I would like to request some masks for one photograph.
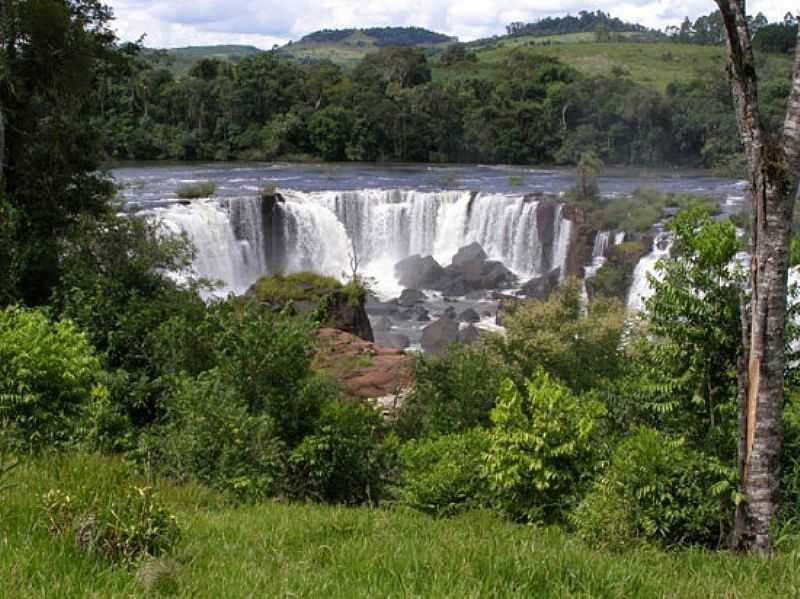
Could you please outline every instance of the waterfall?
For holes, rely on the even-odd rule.
[[[394,264],[411,254],[432,255],[443,265],[448,265],[458,249],[473,242],[480,243],[491,259],[499,261],[525,279],[559,266],[565,275],[573,224],[563,216],[563,206],[550,207],[554,223],[539,222],[541,203],[521,195],[480,193],[464,191],[427,191],[366,189],[356,191],[281,191],[282,198],[269,208],[257,197],[196,200],[187,205],[175,204],[149,210],[169,231],[186,233],[197,249],[194,267],[198,275],[224,281],[222,292],[242,293],[260,276],[274,270],[294,271],[310,270],[338,277],[346,276],[351,270],[351,255],[357,256],[361,272],[376,278],[379,288],[395,291]],[[540,230],[544,226],[547,240],[540,239]]]
[[[559,205],[556,211],[555,224],[554,248],[552,268],[560,268],[561,276],[562,281],[565,277],[567,272],[567,263],[571,238],[572,222],[563,217],[563,205]]]
[[[424,192],[409,190],[361,190],[340,192],[285,192],[286,203],[279,207],[291,211],[302,205],[310,211],[325,212],[334,215],[343,226],[345,233],[354,245],[363,265],[381,264],[389,266],[412,254],[431,255],[446,266],[460,247],[476,241],[483,247],[491,259],[498,260],[523,277],[542,273],[543,248],[539,236],[537,217],[539,203],[521,195],[489,194],[458,191]],[[552,252],[554,267],[561,266],[565,270],[571,236],[572,222],[562,217],[562,206],[558,206]]]
[[[624,231],[620,231],[615,234],[614,241],[614,245],[618,245],[624,242],[625,240],[626,234]]]
[[[627,310],[629,314],[636,315],[644,309],[645,301],[651,297],[653,292],[648,279],[649,274],[659,279],[659,274],[655,268],[657,262],[663,257],[668,256],[672,243],[671,233],[661,232],[655,238],[651,252],[640,259],[633,273],[633,279],[627,300]]]
[[[595,236],[590,264],[584,267],[584,276],[581,282],[581,303],[584,310],[588,309],[589,298],[586,284],[586,280],[593,278],[606,262],[606,255],[608,248],[611,233],[608,231],[598,231]]]
[[[240,198],[221,201],[213,200],[196,200],[188,205],[177,204],[156,208],[146,212],[158,220],[166,231],[176,234],[186,234],[195,247],[194,270],[200,276],[224,283],[218,291],[224,294],[229,292],[242,293],[267,269],[264,247],[264,234],[259,200],[253,198]]]

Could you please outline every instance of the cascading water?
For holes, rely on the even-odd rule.
[[[588,308],[589,299],[586,284],[586,280],[593,278],[606,262],[606,255],[608,248],[611,233],[608,231],[598,231],[594,240],[591,261],[588,265],[584,267],[584,276],[581,282],[581,299],[584,309]]]
[[[242,293],[267,269],[260,204],[256,198],[227,199],[222,202],[214,200],[196,200],[189,205],[175,204],[164,207],[155,208],[147,212],[157,219],[166,230],[175,234],[186,234],[195,246],[194,269],[198,275],[216,281],[222,281],[221,293]]]
[[[266,216],[261,198],[235,198],[200,200],[187,205],[177,204],[151,210],[171,232],[185,232],[197,247],[195,270],[201,276],[225,281],[222,292],[243,292],[261,275],[277,269],[288,271],[310,270],[339,277],[351,272],[351,259],[355,256],[363,273],[377,278],[378,287],[386,293],[399,293],[394,276],[394,263],[412,254],[432,255],[443,265],[448,264],[458,249],[473,242],[479,243],[491,258],[502,262],[523,279],[560,266],[565,275],[573,224],[564,217],[562,205],[550,208],[551,222],[539,223],[539,202],[520,195],[488,194],[459,191],[422,192],[410,190],[369,190],[316,192],[285,191]],[[542,225],[549,232],[545,242],[539,238]]]
[[[336,240],[337,245],[352,244],[366,270],[377,264],[391,272],[394,263],[412,254],[431,255],[446,266],[459,248],[474,242],[479,243],[491,258],[500,261],[523,277],[539,274],[543,269],[543,245],[540,239],[537,218],[539,203],[519,195],[487,194],[458,191],[422,192],[407,190],[362,190],[358,191],[305,193],[290,191],[283,193],[286,201],[278,207],[290,214],[302,208],[306,209],[305,218],[313,220],[324,214],[334,215],[343,226],[341,231],[327,231],[326,243]],[[553,266],[560,266],[565,271],[571,237],[571,222],[562,216],[562,206],[557,206],[554,224],[553,246],[550,250]],[[324,271],[325,265],[317,262],[305,266]],[[345,259],[338,267],[346,266],[348,252],[344,252]]]
[[[641,258],[634,270],[632,284],[628,294],[627,303],[627,313],[634,316],[643,310],[646,300],[650,298],[654,292],[649,282],[648,274],[659,279],[659,274],[655,267],[658,261],[663,257],[668,256],[672,243],[672,237],[670,233],[662,232],[655,237],[652,250],[649,254]]]

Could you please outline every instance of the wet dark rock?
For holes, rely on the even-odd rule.
[[[407,321],[412,319],[414,314],[411,309],[406,309],[398,312],[395,317],[400,320]]]
[[[401,285],[410,288],[424,288],[429,289],[436,288],[440,282],[443,272],[442,266],[431,256],[422,257],[418,254],[409,257],[399,262],[395,266],[395,273]]]
[[[396,300],[391,300],[386,302],[382,302],[375,299],[367,300],[366,309],[370,315],[392,315],[397,314],[400,308]]]
[[[486,290],[473,290],[466,294],[466,299],[474,301],[484,300],[487,296]]]
[[[444,317],[454,320],[456,319],[457,313],[454,307],[452,306],[448,306],[444,311],[442,315]]]
[[[452,261],[452,266],[463,266],[474,262],[483,263],[488,259],[488,256],[480,244],[474,242],[459,249]]]
[[[556,268],[547,274],[534,278],[527,282],[522,287],[522,292],[525,297],[535,299],[545,299],[558,287],[561,273],[561,268]]]
[[[440,354],[444,352],[448,346],[459,340],[459,327],[458,323],[450,318],[444,316],[423,329],[421,345],[424,350],[432,354]]]
[[[410,307],[423,302],[427,299],[424,293],[416,289],[404,289],[398,300],[398,305],[406,307]]]
[[[459,330],[459,341],[464,344],[470,344],[475,342],[479,339],[480,335],[479,331],[474,325],[470,325]]]
[[[410,347],[410,340],[408,336],[402,334],[396,333],[390,333],[385,336],[385,346],[393,348],[404,349]]]
[[[425,307],[421,306],[414,307],[414,314],[415,320],[422,322],[426,322],[431,320],[429,312]]]
[[[480,321],[480,315],[472,308],[467,308],[458,317],[459,321],[464,322],[471,323],[475,323]]]
[[[392,329],[392,322],[387,316],[381,316],[372,320],[371,319],[372,327],[374,332],[386,332]]]

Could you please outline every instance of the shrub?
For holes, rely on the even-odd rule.
[[[84,407],[94,398],[104,391],[100,383],[103,373],[100,361],[85,335],[69,320],[52,322],[43,311],[12,307],[0,311],[0,423],[7,422],[18,432],[18,442],[29,448],[39,448],[48,444],[56,444],[71,440]]]
[[[285,468],[285,447],[278,435],[272,418],[263,413],[250,414],[235,389],[222,379],[218,371],[213,370],[194,378],[183,376],[175,381],[165,401],[167,424],[157,428],[146,440],[144,449],[150,456],[150,461],[166,475],[175,479],[194,478],[214,488],[228,492],[243,500],[255,500],[277,495],[282,490]]]
[[[224,381],[233,388],[250,414],[265,414],[271,417],[281,438],[293,448],[310,430],[319,414],[321,404],[336,393],[324,381],[310,378],[314,347],[311,322],[278,314],[254,303],[241,306],[232,305],[221,313],[220,332],[215,341],[215,362]]]
[[[464,511],[489,505],[489,496],[486,479],[483,472],[484,456],[489,446],[489,435],[484,429],[477,428],[464,433],[447,435],[406,443],[400,451],[401,473],[394,491],[399,502],[421,511],[443,517],[452,516]]]
[[[524,393],[520,393],[512,381],[506,380],[501,386],[496,408],[490,414],[495,427],[489,433],[489,447],[486,464],[486,472],[490,489],[499,508],[513,518],[536,521],[557,519],[570,504],[575,502],[579,483],[591,470],[598,451],[597,420],[606,412],[603,404],[592,399],[576,397],[564,386],[556,382],[544,370],[539,370],[525,384]]]
[[[571,518],[581,536],[591,544],[616,548],[635,542],[651,542],[668,547],[687,544],[695,544],[712,547],[720,544],[731,521],[732,505],[730,498],[735,478],[732,469],[723,467],[714,457],[688,448],[680,438],[666,436],[652,429],[640,428],[618,446],[613,454],[607,471],[595,482],[591,491],[574,512]]]
[[[448,434],[466,431],[477,426],[489,427],[490,423],[489,414],[495,403],[500,384],[507,372],[504,363],[490,345],[482,343],[471,345],[457,345],[441,357],[421,357],[416,363],[414,391],[403,403],[397,422],[397,430],[404,438],[422,437],[432,434]]]
[[[256,297],[261,301],[279,304],[284,304],[290,301],[307,300],[316,301],[333,292],[342,289],[342,284],[335,278],[311,272],[304,271],[286,275],[278,274],[262,277],[256,284]]]
[[[215,183],[210,181],[202,181],[204,182],[187,183],[180,185],[176,191],[177,197],[181,199],[193,199],[206,198],[212,196],[215,192],[217,187]]]
[[[505,349],[509,362],[513,365],[518,376],[528,377],[541,368],[565,383],[575,392],[581,392],[598,387],[603,381],[613,379],[618,373],[622,365],[621,336],[624,319],[624,310],[621,302],[613,299],[597,298],[590,304],[586,316],[581,313],[579,286],[573,279],[564,283],[557,293],[545,301],[530,301],[521,303],[512,314],[503,319],[508,332]],[[522,384],[521,377],[516,382]]]
[[[313,431],[292,452],[289,459],[291,474],[291,493],[295,498],[352,504],[376,501],[381,497],[387,457],[379,439],[382,423],[382,416],[372,407],[332,400],[325,405]]]
[[[175,517],[168,512],[157,499],[152,489],[148,487],[130,487],[120,492],[86,502],[60,489],[50,490],[43,498],[43,507],[51,532],[58,535],[74,534],[76,544],[81,550],[98,555],[114,563],[131,564],[146,556],[156,557],[171,551],[181,536]]]

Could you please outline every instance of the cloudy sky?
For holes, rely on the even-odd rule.
[[[679,22],[687,15],[693,19],[716,8],[712,0],[595,0],[590,4],[567,0],[426,0],[253,0],[106,0],[115,9],[117,31],[124,40],[134,40],[146,33],[146,44],[151,47],[165,47],[230,43],[251,44],[265,49],[297,39],[308,33],[325,28],[416,25],[459,37],[464,41],[503,33],[505,25],[514,21],[531,21],[544,17],[600,9],[620,18],[658,28]],[[781,19],[786,12],[798,10],[797,0],[750,0],[748,10],[753,14],[761,11],[771,20]]]

